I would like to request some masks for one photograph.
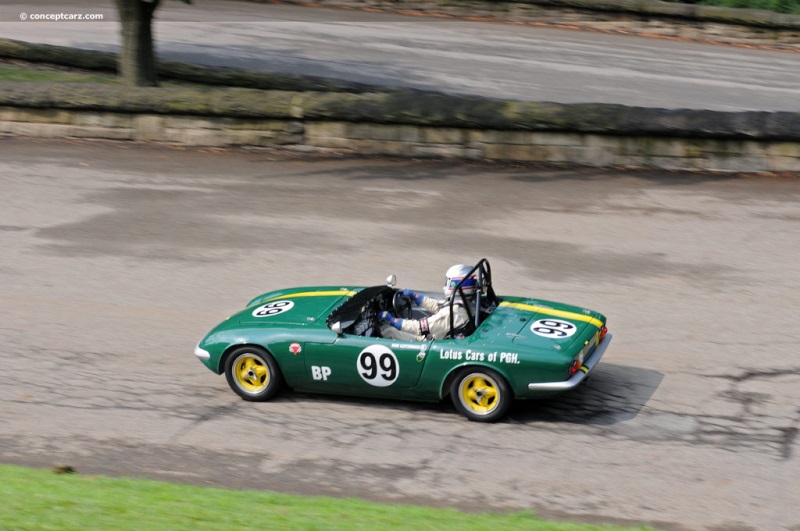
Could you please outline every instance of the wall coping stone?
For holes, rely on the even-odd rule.
[[[632,135],[731,139],[800,140],[800,113],[756,111],[738,112],[632,107],[615,104],[570,104],[512,101],[424,92],[412,90],[362,94],[318,92],[270,91],[239,88],[216,88],[128,87],[101,84],[0,82],[0,106],[41,109],[81,110],[105,112],[270,119],[294,119],[308,121],[338,121],[383,124],[400,124],[492,130],[559,131],[628,136]]]

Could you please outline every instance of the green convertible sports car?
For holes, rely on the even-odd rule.
[[[194,353],[206,367],[218,374],[224,373],[231,388],[245,400],[264,401],[274,396],[284,384],[298,391],[436,402],[450,396],[457,410],[473,421],[494,422],[505,415],[513,399],[545,397],[573,389],[586,380],[611,341],[604,315],[587,309],[525,297],[497,296],[493,289],[489,262],[483,258],[455,287],[449,300],[442,301],[452,309],[457,296],[464,297],[463,282],[471,277],[478,285],[467,308],[469,323],[455,330],[451,317],[450,332],[444,339],[400,340],[381,337],[378,315],[384,312],[408,318],[425,318],[426,310],[413,306],[402,290],[395,289],[394,275],[387,279],[387,285],[368,287],[309,287],[278,290],[256,297],[243,309],[212,329],[198,344]]]

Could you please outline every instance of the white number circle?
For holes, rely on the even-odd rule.
[[[399,374],[399,363],[394,353],[388,348],[382,345],[371,345],[363,350],[359,355],[357,361],[357,369],[362,379],[367,383],[373,386],[382,387],[386,387],[395,382]]]
[[[571,336],[577,331],[577,327],[573,324],[567,321],[556,319],[539,319],[531,325],[531,331],[535,334],[544,337],[556,339],[563,339]]]
[[[281,300],[265,304],[255,309],[251,314],[255,317],[270,317],[290,310],[294,305],[293,301],[285,300]]]

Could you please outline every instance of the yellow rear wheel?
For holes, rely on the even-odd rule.
[[[504,416],[507,411],[512,399],[510,390],[504,379],[495,372],[488,369],[473,369],[464,370],[454,381],[451,390],[451,394],[455,407],[470,420],[482,422],[493,422]]]

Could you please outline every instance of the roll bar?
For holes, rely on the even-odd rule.
[[[481,313],[480,309],[483,302],[489,305],[500,303],[492,287],[490,264],[486,258],[482,258],[456,286],[451,294],[449,302],[450,316],[450,329],[447,337],[452,338],[454,334],[454,320],[453,305],[457,294],[461,296],[469,318],[469,322],[473,323],[475,330],[480,325]],[[462,284],[474,274],[476,274],[477,279],[475,312],[474,316],[469,304],[466,304],[467,299],[463,292]]]

